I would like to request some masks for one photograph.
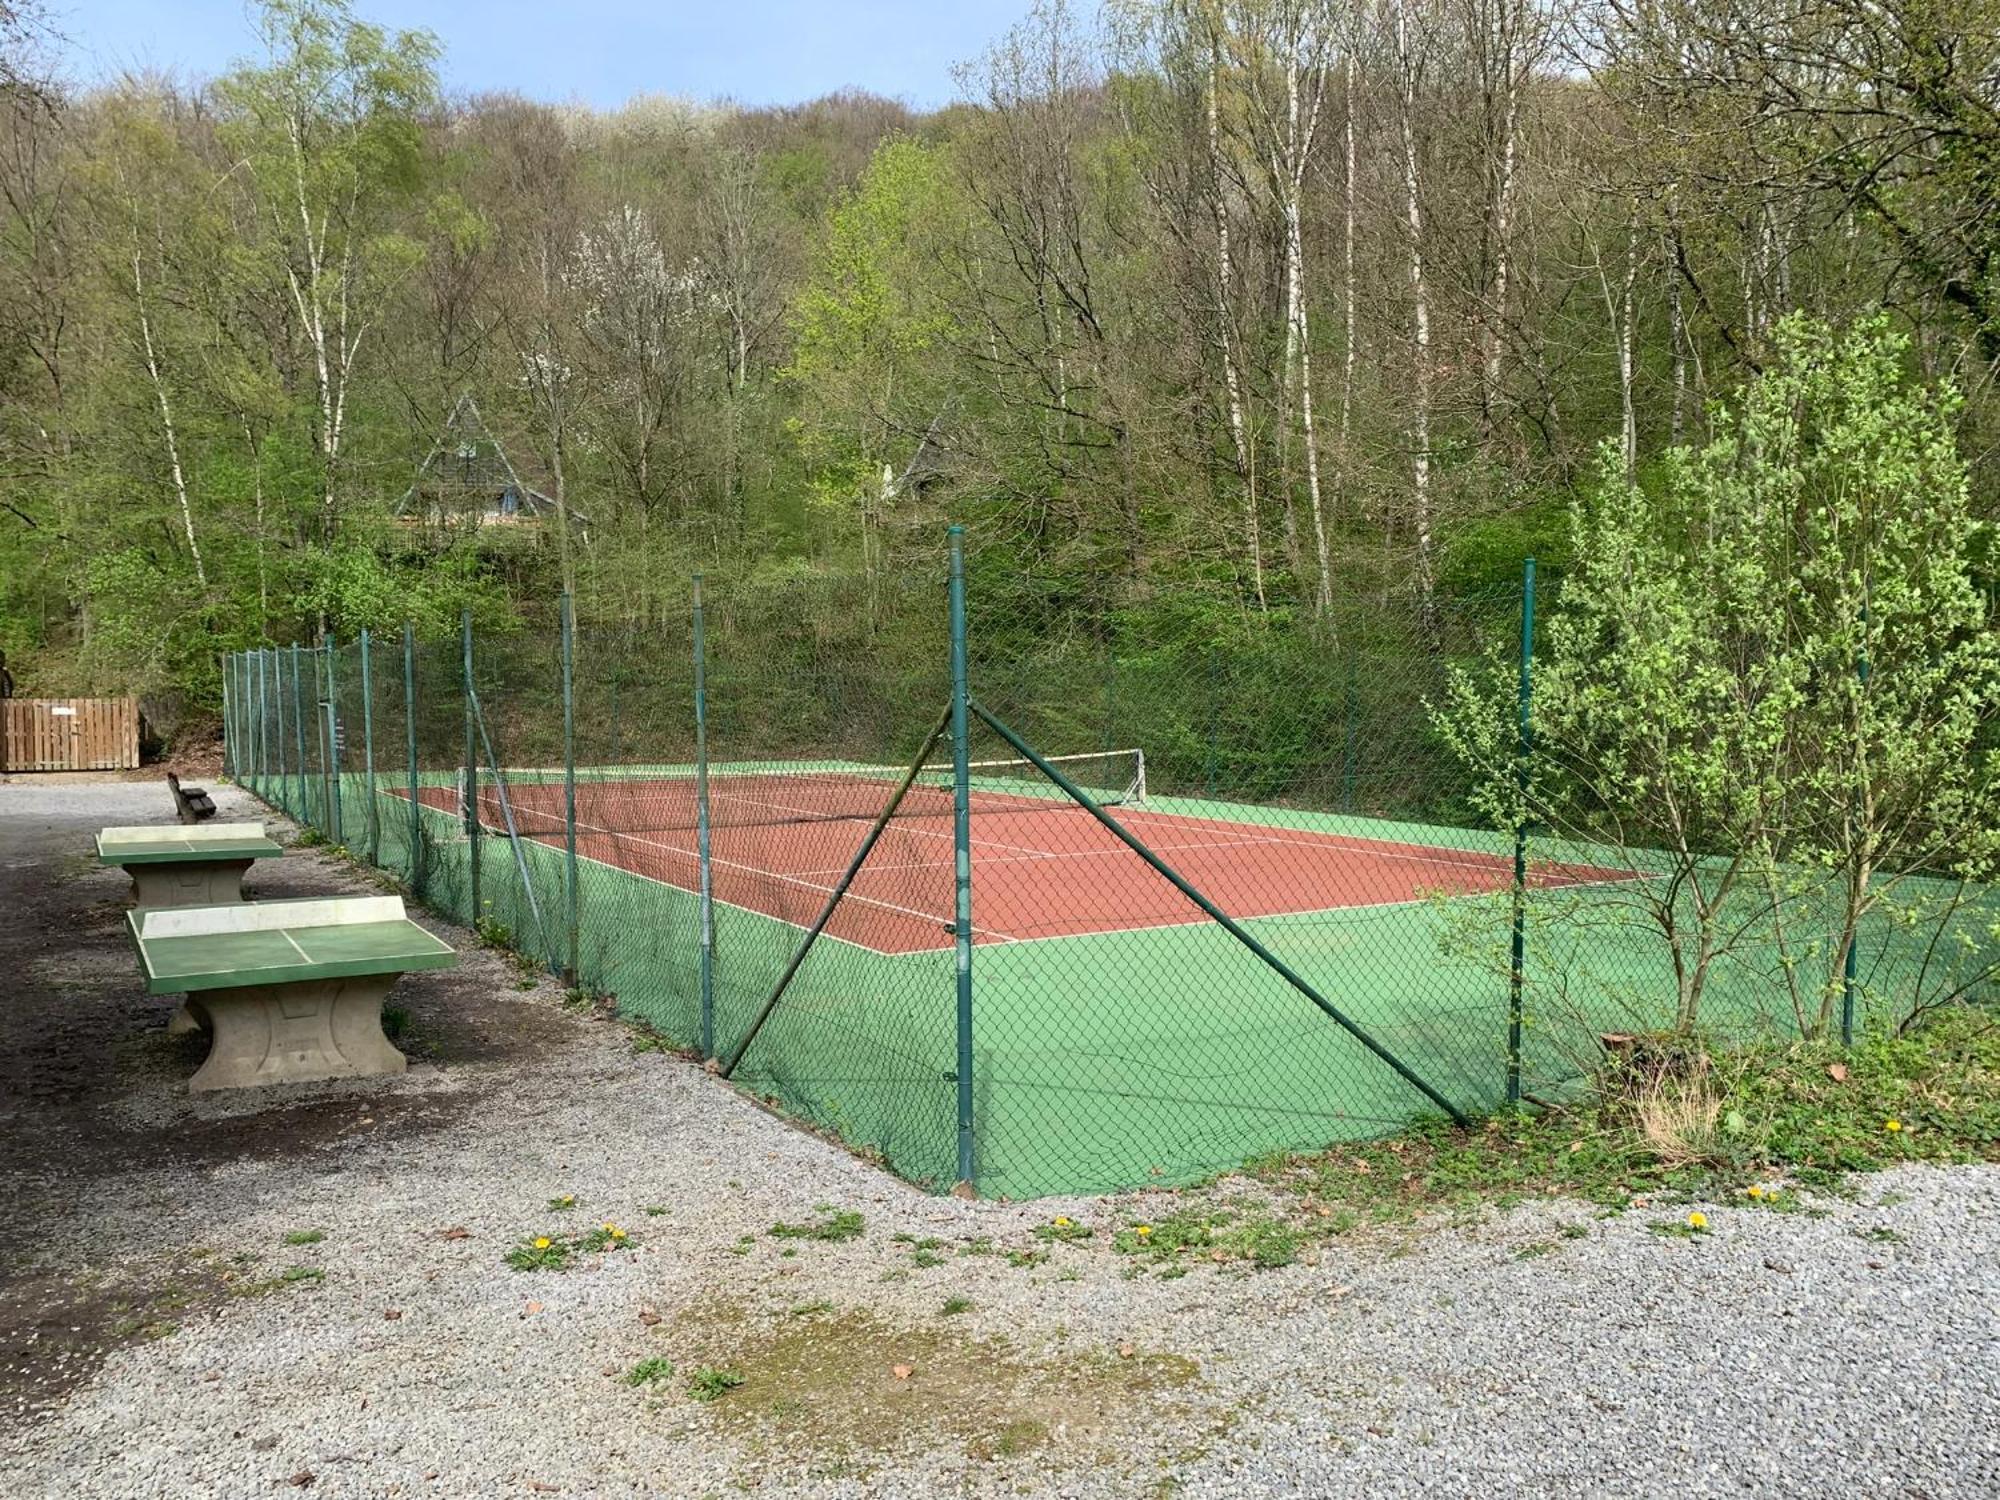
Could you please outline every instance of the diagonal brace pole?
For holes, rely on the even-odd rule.
[[[1461,1127],[1470,1125],[1467,1116],[1370,1035],[1111,816],[1084,791],[975,699],[969,704],[973,712],[1009,744],[1215,922]]]
[[[924,741],[889,800],[867,832],[810,928],[806,933],[777,982],[726,1063],[714,1070],[724,1079],[730,1078],[790,985],[807,956],[920,773],[951,722],[952,710],[948,705]]]

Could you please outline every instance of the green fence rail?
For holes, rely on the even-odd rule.
[[[1458,1117],[1560,1095],[1595,1066],[1604,1033],[1637,1029],[1675,979],[1649,919],[1669,874],[1647,851],[1564,842],[1530,826],[1485,826],[1433,717],[1454,666],[1505,661],[1518,677],[1521,776],[1533,757],[1534,573],[1503,598],[1358,598],[1313,621],[1192,614],[1183,632],[1075,600],[1027,600],[953,535],[935,570],[748,591],[692,582],[686,612],[637,622],[578,622],[564,597],[552,629],[480,629],[468,614],[450,639],[422,640],[411,630],[241,652],[225,662],[229,766],[242,786],[399,881],[422,903],[599,996],[751,1091],[929,1188],[1015,1197],[1186,1182],[1253,1157],[1381,1134],[1425,1114]],[[1832,915],[1809,890],[1784,911],[1784,943],[1748,922],[1709,980],[1711,1023],[1745,1033],[1787,1033],[1779,971]],[[1862,928],[1847,959],[1854,1027],[1907,1010],[1917,989],[1955,984],[1936,942],[1887,922]],[[1990,902],[1957,892],[1940,905],[1991,934]]]

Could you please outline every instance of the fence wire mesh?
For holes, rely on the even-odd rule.
[[[1256,1156],[1384,1133],[1427,1113],[1465,1114],[1562,1093],[1602,1057],[1605,1033],[1648,1028],[1685,979],[1660,933],[1688,917],[1708,871],[1566,829],[1496,827],[1437,720],[1455,670],[1518,670],[1524,597],[1348,599],[1315,620],[1190,612],[1186,630],[1067,599],[1037,608],[991,580],[975,558],[966,632],[966,733],[957,745],[945,570],[700,592],[684,614],[630,623],[474,631],[443,641],[391,637],[244,653],[230,664],[231,765],[257,795],[402,881],[417,899],[705,1058],[740,1087],[929,1187],[1017,1197],[1188,1181]],[[1729,921],[1707,977],[1709,1025],[1739,1034],[1795,1035],[1806,1024],[1797,975],[1839,969],[1835,890],[1824,872],[1787,871],[1782,892]],[[1991,968],[1994,913],[1988,891],[1942,878],[1861,927],[1846,993],[1866,1012],[1899,1015]]]

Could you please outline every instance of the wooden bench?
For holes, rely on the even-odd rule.
[[[455,950],[407,918],[400,897],[339,897],[230,905],[136,908],[126,915],[150,994],[186,993],[188,1006],[211,1034],[210,1054],[188,1084],[196,1091],[402,1072],[407,1061],[381,1031],[381,1005],[398,978],[407,972],[455,965]]]
[[[183,824],[196,824],[213,818],[217,811],[210,794],[201,787],[184,787],[175,773],[167,772],[166,780],[175,802],[177,820]]]
[[[242,879],[256,859],[283,855],[283,848],[268,836],[261,822],[212,823],[190,828],[165,825],[105,827],[96,837],[98,863],[123,868],[132,881],[136,905],[143,907],[226,904],[243,900]]]

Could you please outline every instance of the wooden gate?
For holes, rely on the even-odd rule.
[[[131,769],[139,766],[139,714],[134,697],[100,699],[0,699],[0,771],[13,772]]]

